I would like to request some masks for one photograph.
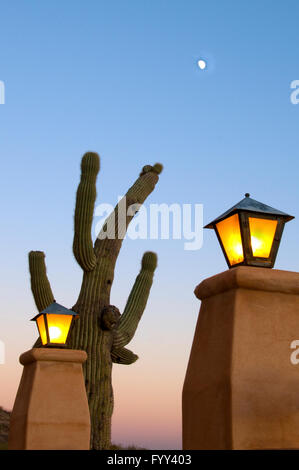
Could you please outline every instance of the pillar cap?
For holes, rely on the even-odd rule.
[[[20,356],[19,360],[22,365],[26,365],[32,363],[32,362],[43,361],[63,362],[84,363],[87,358],[87,352],[80,350],[65,349],[51,348],[34,348],[25,352]]]
[[[253,290],[257,290],[290,294],[299,295],[299,273],[295,272],[287,271],[256,267],[238,266],[204,280],[195,288],[194,292],[196,297],[201,300],[221,293],[233,289],[241,288]]]

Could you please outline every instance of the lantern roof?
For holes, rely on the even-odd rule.
[[[214,224],[215,224],[228,217],[229,216],[241,211],[245,211],[255,213],[283,217],[286,223],[294,218],[294,217],[288,214],[267,205],[255,200],[250,197],[249,193],[245,193],[245,198],[232,207],[221,215],[205,226],[204,228],[214,228]]]
[[[46,307],[43,311],[39,313],[33,318],[30,320],[36,320],[40,315],[45,314],[50,314],[69,315],[78,316],[78,314],[77,313],[73,311],[68,309],[54,301],[53,303]]]

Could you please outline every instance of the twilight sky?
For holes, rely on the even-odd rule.
[[[79,292],[82,273],[72,254],[73,216],[81,155],[89,149],[101,154],[101,170],[97,184],[98,196],[96,204],[105,203],[114,204],[134,181],[145,164],[164,163],[164,170],[155,191],[147,201],[146,208],[151,203],[203,204],[205,224],[240,200],[247,191],[256,199],[296,216],[286,227],[275,267],[295,271],[299,270],[298,230],[299,218],[297,203],[299,194],[298,173],[299,106],[291,103],[291,81],[299,79],[298,28],[299,2],[199,0],[109,0],[20,1],[10,0],[0,3],[0,81],[5,82],[5,104],[0,106],[1,206],[1,256],[0,279],[1,291],[0,336],[6,347],[6,362],[0,366],[0,406],[12,407],[22,369],[18,362],[19,355],[32,346],[36,336],[35,325],[28,320],[37,313],[30,289],[26,254],[32,249],[45,251],[49,278],[57,301],[68,307],[74,304]],[[139,269],[142,253],[147,250],[157,251],[159,263],[149,301],[135,337],[129,346],[141,358],[132,366],[113,366],[115,409],[113,420],[113,441],[156,449],[181,449],[181,391],[200,304],[193,294],[194,287],[205,278],[227,269],[214,232],[205,230],[203,246],[199,251],[184,251],[184,240],[125,240],[117,263],[111,301],[122,310]],[[208,68],[202,71],[196,66],[199,58],[207,60]]]

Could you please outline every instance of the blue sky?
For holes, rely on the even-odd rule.
[[[0,2],[0,79],[5,83],[6,101],[0,108],[1,204],[1,287],[0,338],[6,343],[7,365],[0,367],[1,380],[6,381],[10,396],[3,394],[2,404],[10,406],[20,376],[11,373],[20,352],[29,349],[35,336],[34,325],[27,322],[36,311],[30,291],[27,261],[27,252],[36,248],[46,252],[49,277],[57,300],[67,306],[73,305],[80,287],[81,272],[72,255],[73,217],[76,188],[78,184],[80,159],[85,150],[95,150],[101,155],[97,202],[114,203],[136,179],[143,165],[161,162],[165,166],[160,181],[148,203],[203,203],[205,224],[240,200],[247,191],[256,199],[296,216],[286,227],[275,268],[298,271],[299,257],[297,246],[298,222],[298,141],[299,105],[290,104],[291,82],[299,78],[298,35],[299,2],[290,0],[286,3],[265,0],[248,2],[228,1],[127,0],[123,1],[12,1]],[[180,446],[180,395],[199,306],[193,294],[194,287],[203,279],[227,268],[213,231],[206,231],[201,251],[184,252],[183,241],[126,240],[121,251],[112,292],[112,302],[122,308],[138,270],[142,253],[148,249],[156,251],[159,257],[159,266],[146,312],[131,346],[141,359],[129,371],[114,371],[118,400],[114,420],[114,438],[159,448]],[[137,388],[140,379],[152,381],[154,374],[165,393],[165,404],[158,395],[152,403],[153,411],[159,400],[159,414],[170,396],[169,416],[176,416],[173,434],[155,436],[154,428],[141,438],[137,422],[130,435],[120,425],[125,408],[132,409],[134,393],[126,401],[120,397],[129,380]],[[208,69],[201,72],[196,64],[199,58],[207,59]],[[171,390],[162,377],[171,377]]]

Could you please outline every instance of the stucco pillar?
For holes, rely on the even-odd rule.
[[[299,449],[299,365],[292,365],[290,358],[292,351],[290,347],[292,340],[299,340],[299,273],[243,266],[234,268],[205,280],[195,288],[195,295],[202,301],[183,389],[183,449]]]
[[[83,376],[82,365],[87,359],[86,351],[48,348],[33,348],[20,356],[20,362],[24,367],[22,376],[16,397],[11,418],[9,441],[9,449],[69,450],[78,449],[89,449],[90,441],[90,417]]]

